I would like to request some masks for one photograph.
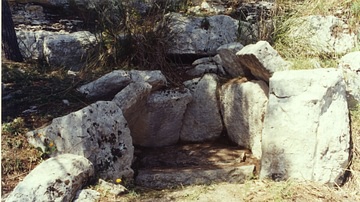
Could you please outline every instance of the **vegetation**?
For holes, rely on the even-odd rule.
[[[29,131],[49,123],[53,118],[67,114],[91,104],[75,91],[76,87],[96,77],[99,71],[108,71],[118,68],[160,69],[176,84],[177,73],[168,69],[171,65],[166,58],[169,40],[173,38],[163,24],[167,23],[164,15],[169,11],[186,11],[187,4],[173,4],[158,2],[144,12],[126,1],[122,3],[116,0],[107,5],[101,1],[93,5],[93,10],[96,15],[97,25],[96,30],[99,43],[98,49],[88,58],[88,66],[81,76],[73,76],[67,75],[64,69],[52,69],[34,64],[17,63],[2,61],[2,80],[6,85],[7,95],[12,95],[11,103],[3,97],[2,112],[2,134],[1,138],[2,158],[2,194],[9,193],[33,168],[47,157],[46,152],[39,151],[28,144],[24,134]],[[353,146],[352,150],[353,156],[349,171],[351,175],[349,181],[342,187],[328,187],[308,182],[302,183],[286,181],[288,182],[249,181],[243,185],[220,184],[185,187],[169,190],[156,191],[127,185],[130,190],[128,194],[120,198],[103,193],[101,201],[111,201],[118,200],[123,201],[156,200],[160,198],[168,200],[190,201],[194,200],[221,199],[227,194],[234,197],[229,199],[243,199],[247,201],[283,201],[308,200],[341,201],[345,197],[357,195],[360,184],[360,105],[351,109],[351,126]],[[300,16],[337,14],[344,17],[352,32],[359,30],[360,14],[360,0],[346,0],[342,1],[334,0],[276,0],[277,6],[273,13],[274,30],[263,27],[260,31],[260,39],[268,39],[286,60],[294,62],[294,69],[314,68],[314,62],[322,67],[335,67],[340,56],[335,54],[325,55],[318,54],[308,55],[308,47],[303,45],[300,40],[293,40],[286,35],[294,19]],[[27,109],[35,110],[35,113],[25,113]],[[67,100],[70,104],[66,105],[63,100]]]

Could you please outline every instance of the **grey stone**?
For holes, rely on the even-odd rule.
[[[235,54],[239,57],[242,64],[243,68],[246,68],[250,70],[252,75],[259,79],[265,81],[267,84],[269,81],[269,79],[274,72],[288,70],[290,66],[290,63],[283,60],[276,50],[273,49],[268,42],[264,41],[260,41],[255,44],[248,45],[243,48]]]
[[[113,96],[127,86],[131,81],[131,77],[128,71],[120,70],[115,70],[103,76],[96,80],[82,86],[77,89],[80,93],[84,94],[86,97],[91,99],[109,97]]]
[[[147,187],[155,188],[159,189],[168,188],[172,188],[184,185],[209,184],[219,182],[242,183],[251,178],[253,174],[255,167],[254,165],[248,165],[244,166],[233,166],[217,168],[206,168],[192,169],[180,168],[176,169],[176,173],[173,169],[165,170],[159,170],[155,169],[149,170],[139,170],[139,173],[135,180],[136,184]]]
[[[146,71],[134,70],[129,71],[131,79],[134,82],[145,82],[149,83],[152,87],[152,91],[154,91],[166,86],[167,85],[167,81],[165,76],[164,76],[160,70]]]
[[[94,35],[87,31],[81,31],[68,34],[64,34],[54,35],[48,36],[44,38],[44,56],[47,62],[50,66],[57,67],[63,67],[75,71],[79,71],[85,63],[87,56],[90,52],[96,45],[96,39]]]
[[[350,136],[349,113],[346,99],[345,84],[340,70],[330,69],[298,70],[277,72],[271,77],[270,81],[269,98],[267,111],[264,122],[264,127],[262,137],[262,153],[260,178],[271,178],[275,180],[285,180],[289,179],[302,180],[309,180],[324,183],[335,184],[333,183],[341,184],[344,173],[348,166],[350,154]]]
[[[20,182],[6,199],[7,202],[32,201],[72,201],[76,193],[94,174],[94,168],[91,162],[84,157],[71,154],[64,154],[49,159],[43,162],[34,169]]]
[[[174,54],[188,54],[211,55],[215,55],[218,47],[224,44],[235,42],[237,38],[238,21],[228,16],[222,15],[218,15],[207,17],[187,17],[182,15],[178,13],[172,13],[166,16],[169,20],[169,25],[170,31],[169,35],[174,37],[172,40],[172,44],[169,45],[170,48],[169,53]]]
[[[339,66],[338,66],[343,72],[343,76],[346,83],[347,97],[348,103],[351,108],[359,103],[360,103],[360,51],[355,51],[357,52],[352,52],[345,55],[340,59]]]
[[[191,101],[192,97],[188,89],[178,90],[170,89],[172,90],[159,91],[152,93],[147,100],[146,106],[142,113],[133,125],[134,127],[131,132],[134,144],[149,147],[160,147],[174,144],[178,142],[184,114],[188,103]]]
[[[180,139],[183,141],[196,142],[200,142],[209,140],[213,140],[220,136],[223,128],[217,94],[218,88],[218,77],[214,74],[205,74],[200,80],[196,79],[185,82],[185,86],[189,89],[193,97],[192,101],[188,105],[186,111],[184,115],[183,124],[181,130]]]
[[[26,135],[30,144],[41,149],[50,155],[54,156],[65,153],[70,153],[83,156],[87,158],[93,163],[98,176],[107,179],[113,179],[122,178],[131,179],[133,176],[133,171],[130,167],[132,163],[134,150],[129,128],[120,108],[114,102],[108,101],[99,101],[78,111],[69,114],[65,116],[53,119],[52,123],[48,126],[27,133]]]
[[[218,53],[221,59],[221,64],[224,68],[224,69],[230,77],[234,77],[232,78],[239,77],[248,76],[249,74],[242,66],[240,59],[236,56],[236,53],[241,50],[244,46],[237,42],[233,42],[235,43],[226,44],[222,46],[221,46],[217,49],[217,53]]]
[[[264,117],[266,112],[268,97],[268,87],[264,81],[251,81],[247,82],[243,79],[233,79],[221,87],[221,103],[222,115],[225,127],[226,127],[229,138],[235,143],[240,146],[250,149],[256,158],[261,159],[262,150],[261,149],[261,138],[262,134]]]
[[[73,202],[96,202],[100,200],[101,194],[98,192],[94,190],[90,189],[82,189],[77,192],[75,198]]]

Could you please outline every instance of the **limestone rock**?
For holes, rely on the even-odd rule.
[[[129,71],[131,79],[134,82],[145,82],[149,83],[152,87],[152,91],[154,91],[166,86],[167,85],[167,81],[165,76],[164,76],[160,70],[146,71],[134,70]]]
[[[221,46],[216,50],[219,55],[221,59],[221,64],[224,68],[224,69],[227,73],[229,75],[232,77],[246,76],[250,73],[245,72],[249,70],[243,68],[240,60],[236,55],[237,52],[241,50],[244,46],[237,42],[233,42],[235,43],[226,44]]]
[[[212,140],[220,136],[223,128],[217,94],[218,89],[218,79],[216,75],[212,74],[206,74],[200,79],[195,79],[185,82],[185,86],[189,89],[192,95],[193,99],[188,105],[186,111],[184,115],[183,124],[181,130],[180,138],[182,141],[199,142],[208,140]]]
[[[73,202],[96,202],[100,200],[101,194],[98,192],[94,190],[90,189],[82,189],[77,192],[75,198]]]
[[[168,53],[175,54],[187,54],[210,55],[215,55],[218,47],[224,44],[235,42],[237,38],[238,21],[228,16],[222,15],[218,15],[207,17],[187,17],[177,13],[172,13],[169,15],[167,15],[170,23],[169,24],[170,31],[169,35],[173,35],[174,39],[171,39],[173,43],[168,46],[172,49]]]
[[[142,146],[151,147],[157,147],[171,145],[177,143],[179,139],[180,135],[180,131],[182,124],[183,118],[186,108],[187,104],[191,101],[192,97],[188,89],[184,89],[183,91],[176,90],[172,90],[158,91],[151,94],[147,101],[146,106],[142,113],[133,125],[137,127],[132,128],[131,135],[132,135],[134,144]]]
[[[349,121],[349,114],[346,100],[345,83],[342,77],[341,71],[336,69],[315,69],[313,70],[299,70],[276,72],[270,80],[269,98],[267,111],[264,122],[264,126],[262,138],[262,154],[260,178],[271,178],[275,180],[297,179],[298,180],[310,180],[325,183],[336,183],[341,184],[343,175],[349,161],[350,144]]]
[[[233,166],[218,168],[187,169],[181,168],[175,170],[159,170],[155,169],[149,170],[139,170],[139,173],[135,180],[136,184],[142,186],[160,189],[167,188],[171,188],[180,186],[185,185],[208,184],[219,182],[242,183],[251,178],[253,174],[255,167],[254,165],[248,165],[244,166]]]
[[[85,158],[81,156],[70,154],[64,154],[49,159],[43,162],[34,169],[18,184],[10,195],[6,199],[7,202],[18,201],[72,201],[76,193],[94,174],[94,168],[91,162]]]
[[[150,94],[151,90],[151,85],[147,83],[143,82],[137,82],[135,83],[131,83],[126,87],[118,93],[117,93],[112,101],[116,103],[120,108],[122,110],[123,114],[129,125],[130,131],[131,129],[131,123],[136,120],[143,110],[145,110],[145,105]]]
[[[126,119],[132,136],[134,136],[132,131],[136,131],[138,127],[137,120],[142,118],[143,113],[146,109],[146,104],[151,92],[151,85],[147,83],[143,82],[138,82],[134,83],[131,83],[117,94],[115,96],[113,100],[121,109],[125,118]]]
[[[270,78],[273,73],[279,71],[288,70],[290,64],[282,59],[278,52],[272,48],[268,42],[264,41],[260,41],[255,44],[248,45],[243,48],[235,54],[239,57],[243,67],[249,69],[255,77],[268,83]]]
[[[346,84],[347,95],[349,106],[353,106],[359,103],[360,101],[360,51],[358,51],[347,54],[341,58],[339,63],[339,67],[343,72],[343,74]]]
[[[111,97],[120,91],[128,85],[131,81],[131,77],[128,71],[120,70],[115,70],[103,76],[96,80],[82,86],[77,89],[80,93],[84,94],[88,98],[92,99],[96,98]]]
[[[121,70],[115,70],[103,76],[96,80],[82,86],[78,88],[78,91],[83,94],[89,99],[110,98],[119,92],[127,86],[131,82],[145,82],[150,84],[152,88],[150,88],[154,91],[165,86],[166,86],[167,82],[165,76],[159,70],[149,71],[145,71],[133,70],[129,71]]]
[[[125,193],[129,191],[124,187],[124,186],[120,184],[116,184],[105,181],[101,179],[99,179],[98,185],[100,189],[102,189],[104,192],[116,195],[117,196]]]
[[[348,25],[340,19],[334,16],[322,16],[312,15],[294,19],[287,22],[290,28],[286,35],[295,41],[301,41],[301,45],[306,48],[309,54],[313,54],[317,55],[322,54],[343,54],[355,47],[356,43],[356,35],[350,32],[350,29]]]
[[[218,66],[220,65],[210,64],[200,64],[198,65],[192,69],[186,71],[186,74],[192,77],[200,77],[207,73],[212,73],[219,74],[217,73],[221,74],[221,67]]]
[[[18,40],[19,48],[23,57],[28,60],[44,60],[44,38],[50,36],[58,35],[59,33],[47,31],[40,30],[38,31],[32,31],[18,30],[20,31],[16,31],[17,38]]]
[[[47,62],[50,66],[59,67],[64,67],[71,70],[75,71],[79,71],[84,64],[87,56],[91,50],[95,47],[96,43],[96,39],[94,35],[87,31],[79,31],[81,32],[76,32],[69,34],[64,34],[54,35],[48,36],[44,38],[44,56]]]
[[[133,172],[130,167],[132,163],[134,150],[129,128],[120,108],[114,102],[106,101],[99,101],[80,110],[59,118],[55,118],[49,126],[26,133],[29,143],[36,147],[40,148],[51,155],[56,155],[64,153],[70,153],[83,156],[89,159],[94,165],[97,175],[105,179],[127,178],[128,179],[132,178]]]
[[[222,86],[221,93],[221,105],[223,121],[228,133],[229,138],[238,145],[250,149],[255,157],[259,159],[261,158],[261,140],[264,117],[266,112],[268,97],[268,87],[264,81],[254,81],[244,82],[244,79],[234,79]]]

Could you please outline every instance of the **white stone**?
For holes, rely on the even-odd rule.
[[[7,202],[32,201],[53,201],[57,202],[64,201],[72,201],[77,191],[86,184],[89,179],[94,175],[94,168],[91,162],[85,158],[81,156],[70,154],[65,154],[46,160],[36,167],[20,182],[6,199]]]
[[[146,104],[146,107],[134,124],[134,127],[131,132],[134,144],[149,147],[158,147],[176,144],[179,140],[182,123],[187,104],[191,101],[192,97],[188,89],[180,90],[172,90],[158,91],[153,93],[149,97]]]
[[[345,86],[341,71],[336,69],[315,69],[313,70],[299,70],[276,72],[270,80],[269,99],[267,112],[265,118],[262,139],[262,154],[260,178],[271,178],[275,180],[297,179],[298,180],[310,180],[322,183],[341,183],[342,177],[349,163],[350,142],[349,115],[346,99]]]
[[[214,74],[206,74],[200,80],[196,79],[186,82],[185,85],[190,91],[193,97],[192,101],[188,105],[184,117],[180,135],[180,140],[188,142],[200,142],[209,140],[213,140],[220,136],[223,128],[217,94],[218,89],[218,77]]]
[[[75,198],[73,202],[98,202],[101,196],[102,195],[98,192],[94,190],[90,189],[82,189],[77,192]]]
[[[78,71],[82,68],[87,57],[91,50],[95,47],[96,43],[96,37],[88,31],[81,31],[68,34],[64,34],[54,35],[48,36],[44,38],[44,56],[47,62],[50,66],[57,67],[63,67],[71,70]]]
[[[259,79],[264,81],[268,84],[270,78],[274,72],[288,70],[291,64],[281,58],[277,51],[273,49],[269,43],[265,41],[260,41],[255,44],[248,45],[243,48],[235,54],[239,57],[242,64],[243,68],[246,68],[250,70],[252,75]]]
[[[292,40],[297,41],[301,41],[301,46],[304,46],[308,52],[308,54],[313,54],[317,55],[322,54],[343,54],[355,47],[356,43],[356,35],[353,33],[349,33],[349,29],[345,22],[338,18],[334,16],[326,16],[312,15],[310,16],[300,17],[287,22],[290,28],[286,35]]]
[[[65,153],[70,153],[83,156],[89,159],[94,165],[97,175],[105,179],[111,179],[124,178],[131,179],[133,176],[133,171],[130,167],[132,163],[134,150],[129,128],[120,108],[114,102],[108,101],[99,101],[82,109],[59,118],[55,118],[49,126],[26,133],[29,143],[39,148],[53,156]]]
[[[349,106],[353,106],[359,103],[360,101],[360,51],[356,51],[356,52],[349,53],[344,56],[340,59],[339,66],[339,68],[343,71],[343,75],[346,83],[347,95]]]
[[[43,60],[44,58],[44,38],[48,36],[58,35],[59,33],[47,31],[40,30],[38,31],[32,31],[18,30],[20,31],[16,31],[17,38],[18,40],[19,48],[23,57],[26,59],[39,60]]]
[[[149,83],[152,87],[152,91],[154,91],[166,86],[167,85],[167,81],[165,76],[164,76],[160,70],[146,71],[135,70],[131,70],[129,73],[132,81],[135,82],[145,82]]]
[[[169,45],[170,49],[169,53],[174,54],[193,54],[214,55],[218,47],[224,44],[235,42],[237,38],[238,26],[238,21],[228,16],[222,15],[218,15],[207,17],[188,17],[177,13],[173,13],[167,16],[170,22],[169,25],[170,31],[169,35],[173,35],[172,44]]]
[[[240,146],[242,146],[251,150],[254,157],[260,159],[262,154],[261,145],[261,138],[262,134],[264,117],[266,112],[268,97],[268,87],[264,81],[252,81],[246,82],[242,79],[234,79],[223,85],[221,89],[221,106],[223,119],[229,138],[235,143]]]

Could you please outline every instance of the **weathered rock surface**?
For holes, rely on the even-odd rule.
[[[157,147],[171,145],[178,142],[183,119],[187,104],[191,101],[192,97],[188,89],[181,91],[171,89],[173,90],[157,91],[150,95],[147,101],[146,106],[139,118],[135,120],[131,133],[134,144],[149,147]]]
[[[343,75],[346,83],[347,97],[349,105],[351,106],[355,105],[360,102],[360,51],[358,51],[347,54],[341,58],[339,64],[339,68],[343,71]]]
[[[322,16],[312,15],[310,16],[296,18],[288,22],[290,27],[289,31],[287,33],[288,37],[296,41],[301,41],[302,46],[306,47],[308,54],[342,54],[347,52],[356,46],[356,35],[350,32],[350,29],[348,25],[340,19],[334,16]]]
[[[82,86],[78,88],[78,91],[83,94],[86,95],[87,98],[92,99],[98,98],[111,97],[113,96],[127,86],[131,81],[131,77],[128,71],[120,70],[115,70],[103,76],[96,80]]]
[[[222,115],[225,127],[226,127],[229,138],[238,145],[250,149],[255,157],[260,159],[262,154],[261,145],[261,138],[262,134],[264,117],[266,112],[268,97],[268,87],[264,81],[254,81],[244,82],[244,79],[234,79],[222,86],[221,91],[221,103]]]
[[[70,154],[64,154],[49,159],[43,162],[30,172],[15,188],[6,200],[7,202],[16,201],[72,201],[76,193],[94,174],[94,168],[91,162],[85,158],[81,156]]]
[[[260,178],[271,178],[275,180],[281,180],[292,179],[317,181],[323,183],[336,183],[341,184],[343,175],[349,161],[350,144],[349,123],[349,114],[346,100],[345,85],[341,71],[336,69],[315,69],[313,70],[305,70],[276,72],[270,80],[270,92],[267,112],[265,118],[262,139],[262,154]]]
[[[136,183],[142,186],[161,189],[164,188],[172,188],[184,185],[209,184],[218,182],[243,183],[252,177],[255,167],[254,165],[247,165],[249,166],[229,167],[224,166],[221,168],[213,168],[185,169],[181,169],[159,170],[155,169],[151,170],[139,170],[139,173],[136,179]]]
[[[188,105],[186,111],[184,115],[180,136],[181,141],[200,142],[208,140],[212,140],[220,136],[223,128],[217,94],[218,88],[218,77],[214,74],[206,74],[200,79],[195,79],[188,81],[184,83],[187,88],[190,89],[193,99]]]
[[[75,198],[73,202],[96,202],[100,200],[101,194],[98,192],[94,190],[90,189],[82,189],[77,192]]]
[[[131,70],[129,73],[132,81],[135,82],[145,82],[149,83],[152,87],[152,91],[154,91],[164,87],[167,85],[167,81],[165,76],[164,76],[160,70],[145,71],[135,70]]]
[[[83,94],[89,99],[112,98],[116,94],[126,87],[130,82],[144,82],[149,83],[152,87],[153,91],[166,86],[167,82],[165,76],[159,70],[151,71],[145,71],[133,70],[129,71],[121,70],[115,70],[103,76],[96,80],[82,86],[78,88],[78,91]]]
[[[44,56],[48,64],[53,67],[63,67],[75,71],[79,71],[84,64],[86,60],[87,56],[90,52],[96,45],[96,39],[94,35],[87,31],[81,31],[68,34],[51,35],[44,38]]]
[[[232,77],[246,76],[250,73],[243,71],[247,71],[249,70],[243,68],[239,57],[236,56],[236,53],[241,50],[244,46],[237,42],[233,42],[235,43],[226,44],[221,46],[216,50],[219,55],[221,59],[221,64],[228,75]]]
[[[264,41],[260,41],[255,44],[248,45],[243,48],[235,54],[239,57],[242,64],[243,68],[246,68],[250,70],[252,75],[259,79],[264,81],[268,84],[270,78],[274,72],[288,70],[290,64],[282,59],[278,52],[272,48],[268,42]]]
[[[130,179],[133,175],[133,171],[130,167],[132,163],[134,150],[129,128],[120,108],[114,102],[106,101],[99,101],[80,110],[59,118],[55,118],[49,126],[26,133],[29,143],[36,147],[40,148],[51,155],[56,155],[64,153],[70,153],[83,156],[87,158],[93,163],[98,176],[107,179],[125,178]]]
[[[132,124],[138,119],[144,109],[146,104],[152,88],[151,85],[145,82],[137,82],[135,83],[131,83],[126,87],[118,93],[117,93],[112,101],[116,103],[120,108],[122,110],[123,114],[129,125],[130,130],[131,132],[132,126],[135,127],[137,126]]]
[[[235,42],[237,38],[238,21],[228,16],[222,15],[218,15],[207,17],[187,17],[177,13],[173,13],[167,16],[170,21],[169,25],[170,31],[169,35],[174,35],[175,39],[172,39],[173,44],[170,44],[171,49],[168,53],[175,54],[188,54],[211,55],[215,55],[218,47],[224,44]]]
[[[103,190],[104,192],[112,194],[118,196],[118,195],[126,193],[128,191],[123,185],[107,182],[101,179],[99,179],[98,183],[99,189]]]
[[[135,180],[136,185],[154,188],[163,188],[176,187],[184,185],[205,184],[210,184],[216,182],[225,182],[242,183],[253,176],[255,171],[255,166],[259,162],[247,153],[250,151],[240,149],[236,146],[223,145],[219,142],[215,143],[204,143],[198,144],[178,145],[153,149],[144,149],[143,155],[138,157],[139,163],[139,172]]]
[[[22,55],[25,59],[40,60],[44,60],[44,38],[48,36],[51,36],[59,34],[54,32],[40,30],[38,31],[30,31],[18,30],[20,31],[16,31],[16,33],[20,50]]]

